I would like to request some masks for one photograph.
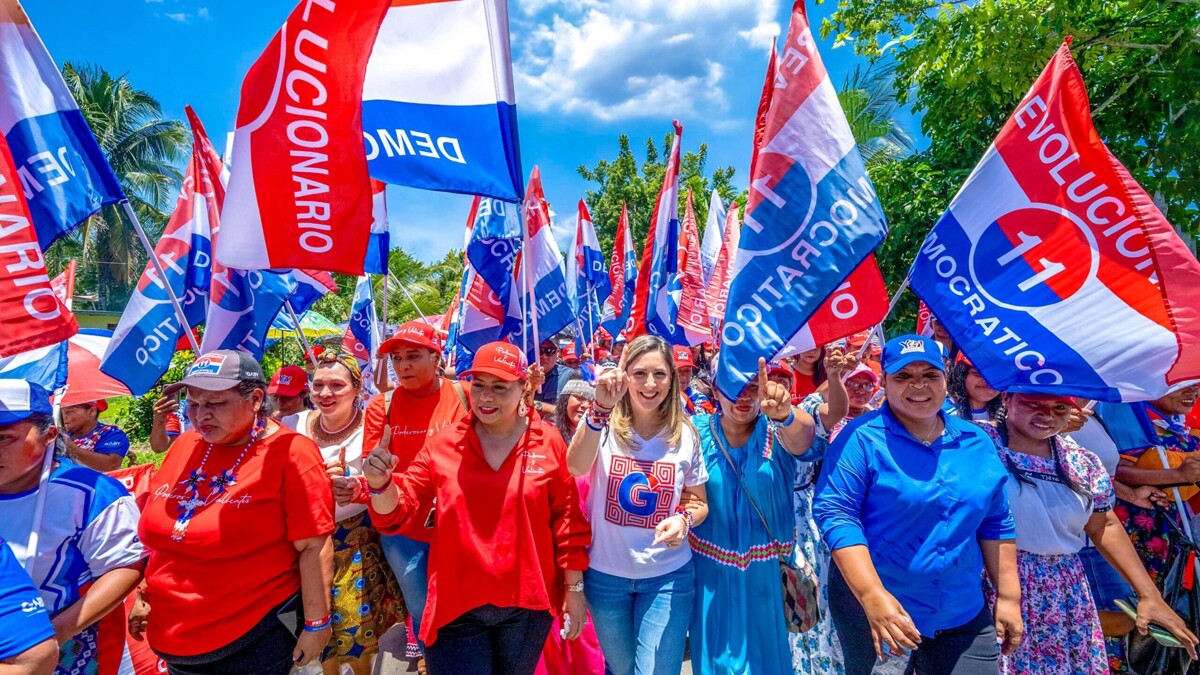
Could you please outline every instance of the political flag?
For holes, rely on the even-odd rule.
[[[631,227],[629,221],[627,204],[623,203],[609,265],[609,278],[612,291],[604,305],[601,323],[601,327],[615,339],[625,328],[629,320],[636,288],[638,261],[633,244]]]
[[[630,325],[627,333],[630,338],[646,333],[658,335],[672,344],[684,344],[685,338],[682,330],[675,325],[679,309],[680,291],[678,244],[679,240],[679,222],[678,213],[681,125],[675,120],[673,141],[662,184],[655,206],[640,264]]]
[[[712,331],[704,281],[692,192],[689,189],[684,218],[681,225],[678,255],[678,273],[680,289],[680,298],[676,321],[677,327],[683,332],[682,339],[687,346],[697,346],[712,339]]]

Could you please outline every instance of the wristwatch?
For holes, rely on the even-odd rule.
[[[535,401],[533,405],[533,409],[538,412],[541,412],[543,409],[543,402],[541,401]]]
[[[568,592],[577,592],[582,593],[584,590],[584,581],[580,580],[574,584],[563,584]]]

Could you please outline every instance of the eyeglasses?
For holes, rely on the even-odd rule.
[[[540,349],[540,354],[544,356],[558,355],[558,349],[555,347],[544,347]]]
[[[868,380],[851,380],[846,382],[845,383],[845,387],[849,389],[865,391],[869,391],[875,389],[875,384]]]

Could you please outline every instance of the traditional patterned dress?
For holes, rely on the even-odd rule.
[[[1021,587],[1021,609],[1026,635],[1015,654],[1000,657],[1002,674],[1075,675],[1104,675],[1109,669],[1099,618],[1078,552],[1084,544],[1084,526],[1093,514],[1111,511],[1115,499],[1110,479],[1099,458],[1065,437],[1054,438],[1054,457],[1041,457],[1007,449],[995,424],[980,424],[995,441],[999,455],[1012,474],[1007,487],[1017,529],[1018,571]],[[1081,489],[1078,493],[1064,483],[1064,478]],[[994,596],[989,591],[989,602],[994,602]]]
[[[1174,532],[1172,525],[1181,526],[1181,516],[1173,499],[1167,509],[1145,509],[1122,500],[1117,503],[1114,511],[1128,533],[1151,578],[1157,582],[1159,574],[1166,571]],[[1163,415],[1147,404],[1145,410],[1158,435],[1158,445],[1134,450],[1122,450],[1122,458],[1135,462],[1147,452],[1156,452],[1159,446],[1168,452],[1189,453],[1200,451],[1200,429],[1190,429],[1184,416],[1173,416]],[[1196,498],[1192,498],[1189,510],[1195,512]],[[1166,489],[1168,496],[1173,498],[1172,490]]]
[[[695,674],[725,675],[732,672],[747,675],[777,675],[792,672],[789,634],[785,631],[778,557],[794,555],[795,518],[792,499],[798,461],[779,444],[775,426],[762,415],[746,445],[739,447],[729,447],[717,417],[701,413],[692,419],[699,433],[709,478],[706,488],[710,515],[690,535],[696,579],[696,599],[690,628],[691,656]],[[718,444],[723,444],[777,540],[770,538]]]

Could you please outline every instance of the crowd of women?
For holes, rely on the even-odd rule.
[[[1190,551],[1190,505],[1200,470],[1200,437],[1188,426],[1198,389],[1192,384],[1147,404],[1098,407],[1064,396],[996,392],[947,337],[900,336],[880,346],[853,340],[767,364],[734,399],[708,386],[712,354],[673,347],[657,336],[640,336],[604,355],[590,383],[548,342],[531,368],[517,346],[497,342],[481,348],[459,381],[445,376],[440,336],[422,321],[402,325],[379,349],[391,378],[373,398],[355,359],[331,349],[268,380],[255,360],[240,352],[218,351],[201,356],[156,406],[152,442],[167,455],[135,500],[117,480],[78,464],[54,425],[48,394],[28,382],[0,381],[0,641],[0,673],[95,673],[102,657],[97,624],[133,594],[126,627],[176,674],[282,673],[318,661],[326,672],[371,673],[382,635],[408,616],[421,670],[430,674],[678,674],[687,654],[696,673],[808,673],[865,675],[888,661],[926,674],[1139,672],[1124,646],[1146,635],[1194,659],[1197,639],[1172,603],[1179,551]],[[186,394],[186,432],[166,427]]]

